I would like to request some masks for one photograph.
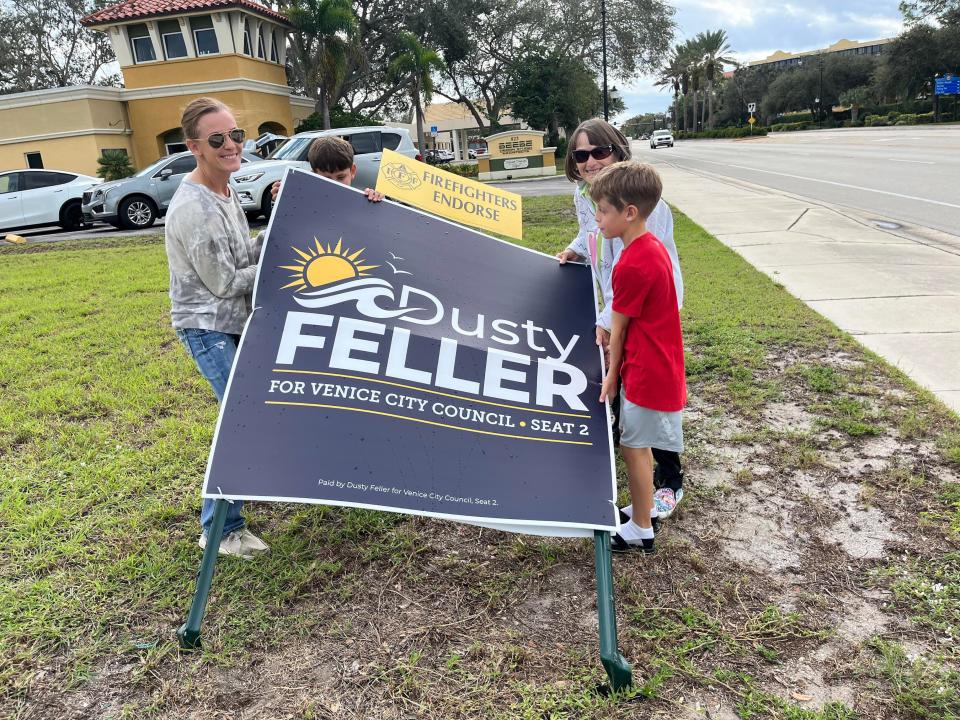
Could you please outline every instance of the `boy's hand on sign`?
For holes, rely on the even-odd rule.
[[[281,185],[281,181],[275,181],[271,187],[271,191],[272,201],[275,202],[279,193]]]
[[[604,349],[605,352],[608,352],[610,339],[610,332],[604,328],[598,325],[596,328],[596,344]]]
[[[583,257],[571,250],[567,249],[555,255],[561,265],[569,261],[576,261],[578,262],[583,261]]]
[[[602,384],[599,401],[603,402],[606,400],[612,401],[617,395],[617,385],[618,377],[617,373],[607,372],[607,373]]]
[[[380,202],[385,198],[384,194],[371,188],[367,188],[364,190],[364,194],[370,202],[376,203]]]

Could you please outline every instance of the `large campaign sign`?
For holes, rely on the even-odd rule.
[[[594,340],[595,298],[590,270],[581,265],[559,265],[554,259],[391,202],[371,203],[359,191],[307,173],[292,170],[286,177],[271,220],[254,291],[254,309],[244,333],[217,426],[204,486],[205,497],[320,503],[422,514],[545,534],[583,534],[617,527],[616,491],[607,408],[598,402],[602,358]]]

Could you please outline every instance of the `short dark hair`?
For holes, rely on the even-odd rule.
[[[314,140],[308,151],[308,158],[311,168],[314,172],[338,172],[352,168],[354,161],[354,152],[350,143],[340,137],[332,136],[323,136]]]
[[[597,175],[590,188],[590,196],[596,204],[602,199],[621,212],[628,204],[637,207],[640,217],[646,219],[651,214],[661,198],[662,190],[662,182],[658,173],[650,164],[628,161],[622,161],[606,167]]]
[[[620,131],[602,119],[594,118],[582,122],[569,137],[565,162],[565,174],[568,180],[575,182],[582,180],[573,156],[580,133],[585,134],[589,142],[595,146],[611,145],[618,161],[628,160],[632,157],[629,142]]]

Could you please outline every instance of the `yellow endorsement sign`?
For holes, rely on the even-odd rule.
[[[464,224],[522,240],[522,216],[521,197],[516,195],[409,158],[399,153],[384,149],[375,189],[394,199],[414,206],[431,213]]]

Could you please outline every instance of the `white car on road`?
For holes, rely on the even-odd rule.
[[[661,129],[659,130],[655,130],[651,135],[649,140],[651,149],[656,149],[661,146],[674,147],[674,139],[671,130],[665,129]]]
[[[352,144],[357,174],[352,185],[361,189],[375,186],[383,150],[389,149],[413,158],[420,159],[407,130],[393,127],[369,126],[304,132],[292,137],[275,151],[268,159],[245,166],[232,174],[231,181],[249,218],[253,219],[262,214],[268,219],[272,210],[271,185],[282,178],[288,167],[310,170],[308,155],[310,146],[316,138],[324,136],[339,136]]]
[[[0,174],[0,230],[7,230],[50,225],[58,225],[68,230],[75,230],[83,227],[84,222],[80,201],[85,190],[103,181],[99,178],[70,172],[38,169],[9,170]]]

